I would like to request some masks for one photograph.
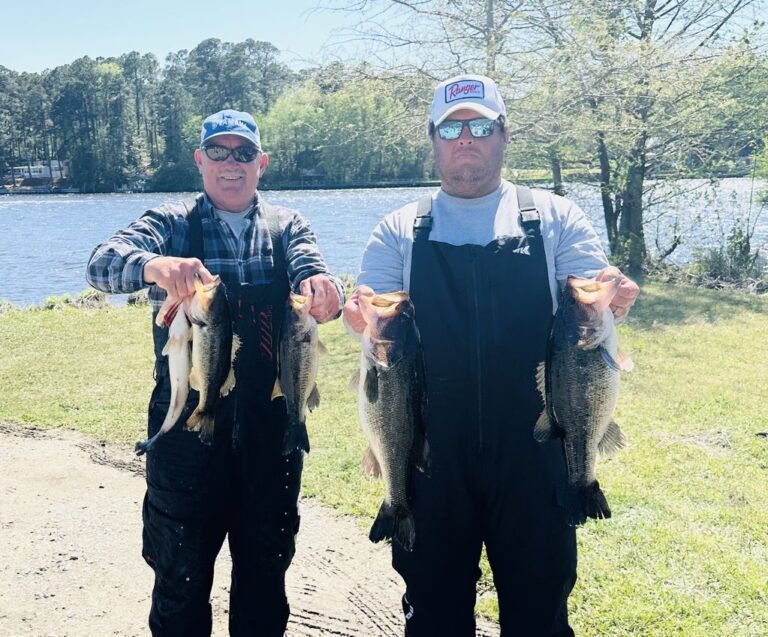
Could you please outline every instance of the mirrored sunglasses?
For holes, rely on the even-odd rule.
[[[238,163],[247,163],[251,162],[258,156],[259,152],[254,146],[248,145],[242,145],[231,149],[221,145],[210,144],[201,148],[209,159],[217,162],[226,161],[231,154]]]
[[[482,138],[490,136],[493,132],[496,121],[486,118],[478,118],[467,120],[444,120],[437,128],[440,138],[444,140],[457,140],[461,135],[465,125],[469,128],[471,136],[475,138]]]

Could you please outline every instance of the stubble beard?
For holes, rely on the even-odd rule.
[[[443,190],[452,195],[465,198],[471,198],[483,196],[493,191],[499,185],[503,160],[503,148],[499,155],[491,159],[485,166],[477,165],[466,165],[455,168],[442,169],[440,165],[440,152],[435,148],[435,155],[437,171],[440,176]]]

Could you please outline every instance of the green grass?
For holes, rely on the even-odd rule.
[[[572,622],[579,636],[765,637],[768,626],[768,439],[755,434],[768,431],[766,334],[768,330],[768,299],[737,293],[643,283],[643,293],[627,324],[620,327],[621,342],[637,364],[634,372],[625,375],[616,418],[631,443],[614,458],[601,462],[597,471],[614,513],[613,520],[588,523],[579,530],[579,579],[570,603]],[[13,311],[0,313],[0,421],[76,429],[111,443],[130,445],[144,436],[146,403],[153,380],[148,307],[101,310]],[[307,458],[303,492],[358,517],[366,530],[381,500],[381,484],[362,475],[360,464],[364,443],[358,427],[355,396],[347,384],[358,363],[356,345],[338,322],[321,327],[321,337],[331,353],[323,358],[320,376],[321,406],[309,418],[312,451]],[[483,593],[479,607],[491,617],[497,611],[493,594]],[[481,590],[491,591],[486,564]]]

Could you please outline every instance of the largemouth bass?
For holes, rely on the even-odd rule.
[[[535,427],[534,437],[541,442],[562,435],[564,445],[570,489],[569,506],[569,522],[577,526],[587,519],[611,518],[611,510],[597,480],[595,467],[598,452],[609,455],[627,444],[625,437],[612,418],[619,397],[620,371],[631,369],[633,363],[619,354],[617,334],[612,313],[609,306],[619,287],[621,277],[605,282],[569,277],[554,318],[547,361],[540,372],[539,385],[544,397],[545,408]]]
[[[281,331],[278,355],[279,373],[273,396],[284,395],[287,402],[288,422],[283,441],[283,455],[298,449],[308,452],[310,448],[306,424],[307,412],[319,406],[320,397],[316,383],[320,353],[323,347],[318,338],[317,321],[309,314],[312,298],[296,294],[290,293]]]
[[[414,308],[406,292],[397,292],[360,298],[360,308],[367,325],[363,333],[358,398],[360,424],[382,476],[385,489],[385,496],[369,534],[373,543],[392,538],[409,551],[413,549],[416,533],[413,516],[408,505],[415,467],[427,470],[428,458],[421,408],[422,402],[423,373],[419,339],[414,319]]]
[[[228,300],[224,283],[217,275],[210,284],[202,284],[199,280],[195,281],[195,292],[187,311],[192,327],[192,368],[189,376],[190,386],[199,392],[199,403],[187,420],[187,429],[198,432],[202,442],[210,443],[213,433],[215,412],[219,398],[228,394],[235,387],[235,378],[233,364],[239,345],[239,340],[233,333]]]
[[[136,455],[142,455],[151,449],[159,438],[174,426],[178,420],[183,410],[187,400],[189,391],[189,376],[191,368],[191,359],[189,343],[192,335],[191,327],[181,301],[177,299],[168,298],[156,317],[157,326],[168,325],[168,339],[161,353],[168,358],[168,367],[171,389],[169,408],[164,420],[158,432],[148,440],[136,443],[135,449]]]

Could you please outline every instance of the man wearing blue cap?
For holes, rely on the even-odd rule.
[[[425,430],[431,457],[430,475],[415,473],[412,502],[416,540],[412,552],[393,542],[393,565],[407,583],[403,603],[407,637],[475,637],[474,609],[481,551],[485,545],[498,597],[501,635],[528,637],[572,637],[565,604],[576,579],[576,541],[574,529],[567,525],[562,495],[567,481],[561,441],[535,442],[532,431],[544,405],[536,383],[536,367],[544,359],[560,284],[570,275],[613,277],[621,273],[608,265],[598,235],[574,203],[546,192],[513,185],[501,178],[505,148],[510,141],[504,102],[494,81],[481,75],[461,75],[439,83],[434,92],[429,128],[441,189],[390,214],[374,229],[363,256],[357,289],[344,308],[345,322],[357,334],[366,326],[358,304],[359,296],[407,289],[415,306],[415,321],[421,336],[426,380]],[[625,278],[611,307],[616,317],[624,316],[640,291],[635,283]]]
[[[194,159],[202,177],[204,192],[191,201],[164,204],[150,211],[95,249],[87,266],[88,283],[108,293],[129,293],[148,286],[154,319],[166,296],[184,297],[194,293],[196,279],[208,284],[217,274],[225,283],[234,329],[241,341],[235,365],[235,388],[217,407],[212,444],[202,444],[197,434],[177,424],[148,451],[146,468],[147,490],[143,506],[143,557],[156,573],[149,622],[152,635],[167,637],[210,636],[212,623],[210,596],[216,557],[227,535],[233,564],[230,594],[229,626],[231,635],[283,636],[290,613],[285,593],[285,574],[295,552],[295,536],[299,529],[298,500],[304,448],[283,454],[283,435],[287,419],[284,399],[271,400],[277,372],[275,356],[279,330],[290,289],[312,297],[310,313],[321,323],[339,316],[343,291],[340,282],[330,274],[307,221],[296,211],[268,204],[256,189],[270,159],[262,150],[259,129],[250,114],[226,109],[205,119]],[[168,338],[167,328],[153,327],[156,384],[149,406],[149,436],[156,434],[169,408],[170,384],[167,360],[161,353]],[[192,391],[180,421],[185,422],[199,397]]]

